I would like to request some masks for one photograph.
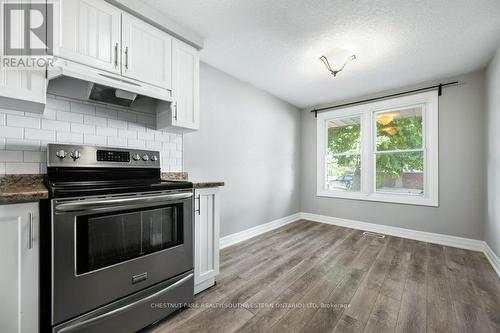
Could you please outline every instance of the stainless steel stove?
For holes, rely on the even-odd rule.
[[[50,328],[54,332],[133,332],[161,319],[193,299],[193,191],[191,182],[161,181],[160,152],[152,151],[71,145],[49,144],[47,151],[48,167],[46,181],[50,198],[47,204],[46,215],[50,221],[44,234],[46,266],[50,267],[44,276],[46,295],[42,295],[42,307],[50,309],[42,318],[42,328]]]

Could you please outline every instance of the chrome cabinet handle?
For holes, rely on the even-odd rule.
[[[185,199],[192,197],[192,192],[188,192],[184,193],[180,193],[160,195],[151,196],[134,198],[122,198],[103,200],[93,200],[83,201],[64,203],[60,204],[55,207],[56,211],[66,212],[86,210],[90,210],[102,208],[106,208],[119,207],[124,205],[141,204],[145,204],[166,201]]]
[[[33,214],[31,213],[29,213],[28,238],[28,243],[27,245],[28,249],[34,248],[33,247]]]
[[[128,47],[129,46],[125,47],[125,69],[128,70]]]
[[[175,101],[174,104],[174,108],[175,110],[174,115],[174,119],[177,120],[178,118],[178,112],[177,101]]]
[[[81,329],[81,328],[92,324],[120,314],[124,312],[133,307],[141,305],[150,301],[156,297],[161,295],[183,284],[193,277],[193,273],[190,274],[181,279],[177,281],[171,285],[152,294],[146,297],[123,306],[116,309],[102,314],[92,318],[74,324],[69,326],[65,327],[58,331],[58,333],[69,332]]]
[[[195,212],[197,212],[199,216],[200,214],[201,216],[201,195],[198,195],[196,198],[197,201],[198,199],[198,209],[195,209]]]
[[[116,43],[115,46],[115,68],[118,67],[118,43]]]

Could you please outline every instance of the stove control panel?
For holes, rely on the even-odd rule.
[[[116,162],[130,162],[130,152],[126,151],[101,150],[97,150],[97,161]]]
[[[135,149],[103,147],[76,145],[54,144],[48,144],[47,149],[47,167],[123,167],[160,168],[160,153],[156,151],[139,150]]]

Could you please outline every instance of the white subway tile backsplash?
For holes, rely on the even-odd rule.
[[[40,127],[40,120],[36,118],[26,117],[24,116],[12,115],[8,114],[10,115],[6,115],[7,120],[7,124],[8,126],[25,128],[34,128],[39,129]]]
[[[107,119],[108,127],[117,128],[127,129],[128,127],[128,125],[126,121],[121,120]]]
[[[91,134],[95,134],[95,126],[93,125],[87,125],[72,123],[71,126],[71,132],[76,133]]]
[[[151,150],[162,151],[162,146],[161,142],[150,141],[146,141],[146,149]],[[169,153],[167,152],[166,152],[167,154]]]
[[[82,144],[83,144],[83,134],[78,133],[64,132],[57,132],[57,142],[62,143]]]
[[[128,142],[127,143],[127,138],[115,137],[108,137],[107,140],[107,144],[110,146],[122,147],[126,147]]]
[[[41,140],[54,141],[55,139],[55,131],[46,130],[32,129],[25,129],[25,138],[28,139],[37,140]]]
[[[46,162],[46,152],[42,152],[40,151],[36,152],[24,151],[24,162],[37,162],[39,163]]]
[[[115,128],[109,128],[101,127],[97,127],[96,130],[96,134],[100,136],[117,136],[118,134],[118,130]]]
[[[70,111],[73,112],[82,113],[90,115],[94,115],[96,114],[96,110],[95,106],[76,102],[71,102],[70,105]]]
[[[32,151],[40,151],[40,146],[41,148],[40,141],[38,140],[16,139],[6,139],[5,148],[3,149],[11,150]]]
[[[128,125],[128,129],[133,130],[139,132],[146,132],[147,128],[143,125],[145,124],[139,124],[128,122],[127,127]]]
[[[176,145],[175,143],[163,142],[162,145],[162,149],[165,150],[174,150],[176,149]]]
[[[84,115],[84,123],[90,125],[107,126],[107,120],[106,118],[88,115]]]
[[[44,114],[34,114],[35,116],[39,116],[44,119],[49,119],[56,120],[57,116],[57,110],[51,109],[46,107],[43,113]]]
[[[43,114],[24,112],[12,110],[0,109],[0,174],[11,173],[46,173],[46,147],[48,143],[58,142],[63,143],[98,145],[156,150],[160,152],[163,171],[182,171],[182,134],[174,131],[158,131],[154,129],[156,120],[155,114],[128,110],[62,98],[56,98],[52,95],[47,95],[47,104]]]
[[[39,173],[40,167],[40,163],[25,163],[27,162],[19,163],[12,163],[9,162],[5,163],[5,173],[8,174],[34,174]]]
[[[70,131],[70,123],[62,121],[47,119],[42,119],[41,126],[42,129],[58,131]]]
[[[128,139],[128,147],[136,149],[144,149],[145,147],[145,142],[144,140]]]
[[[138,139],[144,140],[148,140],[150,141],[154,140],[154,133],[148,132],[138,132],[137,135],[138,135]]]
[[[2,151],[0,154],[0,162],[22,162],[23,160],[23,151]]]
[[[154,136],[155,141],[164,142],[169,142],[170,140],[170,138],[168,134],[166,133],[160,132],[156,132],[155,131]]]
[[[117,119],[117,112],[116,110],[112,110],[107,108],[97,107],[96,110],[96,115],[102,117],[110,119]]]
[[[0,135],[5,138],[23,138],[23,128],[12,127],[4,126],[0,126]]]
[[[69,122],[83,123],[84,121],[84,116],[83,114],[67,112],[63,111],[57,111],[57,114],[56,119],[59,120]]]
[[[62,110],[69,111],[70,109],[70,102],[64,100],[52,98],[47,98],[46,108],[57,110]]]
[[[84,144],[93,145],[105,145],[107,144],[107,140],[106,136],[99,136],[88,134],[84,134]]]
[[[121,129],[119,129],[118,132],[118,136],[120,137],[124,137],[134,139],[138,138],[137,137],[137,133],[136,131]]]

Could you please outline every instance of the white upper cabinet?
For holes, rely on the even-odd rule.
[[[43,112],[46,101],[46,83],[45,70],[41,69],[33,70],[29,68],[21,69],[17,69],[12,67],[0,66],[0,104],[2,108],[22,111],[39,112]],[[4,36],[10,32],[11,43],[18,46],[23,45],[25,36],[23,16],[19,15],[11,15],[11,25],[12,29],[5,31],[3,21],[0,25],[0,36]],[[0,55],[5,55],[4,43],[0,43]],[[0,17],[4,18],[4,6],[0,6]],[[15,55],[21,57],[26,56],[21,51]]]
[[[172,37],[166,33],[150,25],[145,22],[123,12],[122,17],[122,75],[134,79],[171,90],[172,86]]]
[[[192,129],[199,129],[200,124],[199,115],[199,54],[198,50],[178,40],[174,40],[173,44],[172,71],[172,82],[173,106],[172,110],[173,116],[172,125]]]
[[[120,73],[120,45],[121,23],[121,11],[117,8],[101,0],[61,0],[56,2],[55,12],[54,29],[55,33],[54,50],[54,55],[65,59],[74,61],[92,67],[112,72]]]

